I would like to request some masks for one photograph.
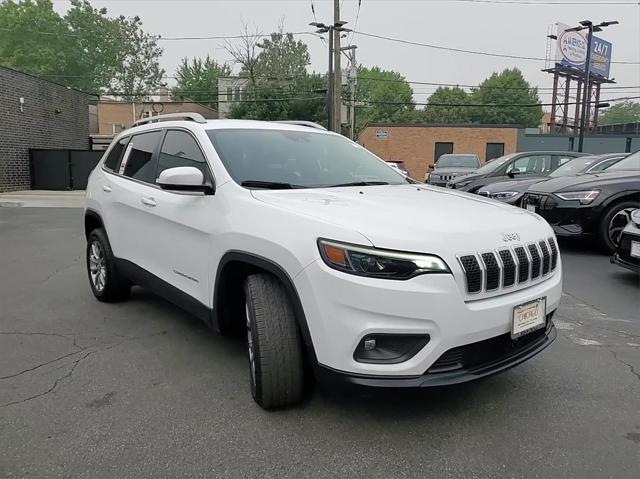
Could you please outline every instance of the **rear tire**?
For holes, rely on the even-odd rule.
[[[302,400],[304,381],[303,353],[300,337],[291,302],[283,286],[274,276],[264,273],[249,275],[245,282],[247,339],[252,397],[262,408],[268,409],[296,404]]]
[[[104,229],[99,228],[93,230],[89,235],[87,240],[86,257],[86,263],[89,282],[92,291],[94,295],[99,301],[106,302],[117,302],[126,300],[130,297],[131,284],[128,280],[120,275],[117,269],[114,256]]]
[[[619,243],[620,235],[630,218],[630,212],[635,209],[640,208],[640,202],[634,201],[625,201],[620,203],[615,204],[605,211],[600,222],[598,234],[600,243],[604,250],[610,254],[614,253]]]

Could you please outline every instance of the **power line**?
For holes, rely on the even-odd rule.
[[[523,0],[447,0],[450,1],[461,3],[501,4],[535,5],[543,6],[546,5],[603,5],[637,5],[638,1],[586,1],[582,0],[576,1],[545,1]]]
[[[515,59],[519,60],[540,61],[545,61],[545,58],[541,57],[536,57],[516,55],[509,54],[495,53],[484,51],[470,50],[426,43],[407,40],[359,31],[354,31],[356,34],[368,37],[380,39],[409,45],[418,46],[445,51],[493,57]],[[610,63],[621,64],[626,64],[637,65],[639,62],[623,61],[613,61]]]

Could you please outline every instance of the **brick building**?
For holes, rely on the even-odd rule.
[[[29,148],[38,148],[89,149],[89,118],[88,114],[90,95],[15,70],[0,66],[0,192],[30,189]]]
[[[423,180],[427,169],[442,153],[475,153],[483,161],[516,151],[518,140],[518,128],[514,126],[488,125],[376,124],[370,124],[360,136],[358,142],[383,159],[388,160],[403,161],[412,178]]]

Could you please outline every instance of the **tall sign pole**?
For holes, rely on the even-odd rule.
[[[588,28],[587,43],[586,58],[584,70],[584,84],[582,104],[582,112],[580,125],[579,138],[578,151],[583,153],[583,147],[586,124],[590,115],[590,101],[591,88],[590,81],[591,59],[593,32],[593,24],[589,21]]]

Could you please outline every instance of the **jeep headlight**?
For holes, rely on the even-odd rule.
[[[580,201],[581,204],[585,205],[590,203],[599,195],[600,191],[598,190],[590,190],[588,191],[578,191],[562,193],[555,193],[558,197],[564,200],[569,201],[575,200]]]
[[[499,192],[490,194],[491,199],[496,199],[501,201],[505,201],[513,198],[519,194],[519,192],[510,191],[507,191],[503,192]]]
[[[331,268],[347,273],[364,276],[387,279],[405,280],[421,274],[451,273],[445,262],[439,257],[432,255],[400,252],[344,243],[319,238],[318,245],[322,259]]]

